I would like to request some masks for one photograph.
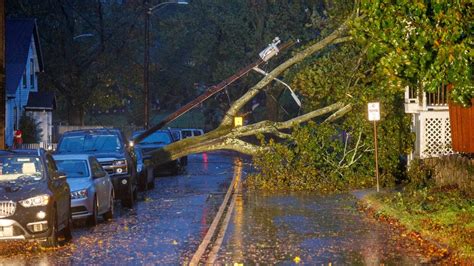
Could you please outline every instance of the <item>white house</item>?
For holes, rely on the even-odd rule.
[[[5,66],[6,78],[6,93],[7,99],[6,104],[5,131],[5,139],[6,145],[11,146],[13,143],[13,131],[18,128],[21,115],[23,114],[25,105],[27,104],[30,92],[38,92],[38,72],[43,71],[43,62],[37,27],[35,19],[6,19],[6,43],[6,62]]]
[[[415,89],[407,87],[405,93],[405,112],[412,115],[412,130],[416,135],[415,148],[409,159],[419,158],[435,157],[454,153],[451,147],[451,134],[448,104],[448,94],[446,86],[442,86],[438,91],[433,93],[421,92]]]

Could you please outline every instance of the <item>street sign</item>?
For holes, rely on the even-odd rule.
[[[379,102],[371,102],[373,103],[368,103],[368,120],[371,121],[379,121],[380,119],[380,106]]]
[[[380,103],[378,102],[371,102],[373,103],[368,103],[368,119],[369,121],[373,121],[374,133],[374,141],[375,161],[375,171],[377,186],[377,192],[379,192],[379,176],[378,161],[378,157],[377,136],[377,130],[376,121],[380,121]]]

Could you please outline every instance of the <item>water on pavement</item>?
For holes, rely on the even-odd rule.
[[[378,222],[357,210],[355,197],[349,194],[326,196],[317,196],[313,194],[298,193],[288,194],[266,194],[247,192],[237,198],[234,210],[229,227],[217,260],[218,263],[271,264],[277,263],[288,264],[301,263],[313,265],[355,265],[410,265],[429,262],[436,258],[425,258],[422,251],[414,242],[403,236],[401,232]]]

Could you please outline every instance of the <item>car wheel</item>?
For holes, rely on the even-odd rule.
[[[70,211],[71,208],[69,206],[68,219],[67,224],[65,228],[63,230],[63,234],[66,241],[70,241],[72,238],[72,234],[73,224],[72,217]]]
[[[155,178],[154,173],[152,179],[148,185],[149,190],[150,189],[154,189],[155,187]]]
[[[133,193],[131,186],[128,194],[127,197],[127,198],[122,200],[122,206],[128,208],[132,209],[134,204],[135,199],[134,192]]]
[[[173,175],[178,175],[180,173],[181,169],[181,165],[179,161],[180,160],[176,160],[174,166],[174,168],[172,172],[173,172]]]
[[[94,226],[98,224],[98,204],[96,196],[94,196],[93,205],[93,212],[91,216],[87,218],[87,225],[90,226]]]
[[[44,244],[45,247],[57,247],[58,245],[58,234],[57,229],[58,231],[57,220],[57,212],[55,207],[54,209],[51,224],[51,233],[49,237],[47,237],[46,241]]]
[[[110,197],[110,203],[109,209],[103,216],[104,220],[108,221],[113,219],[114,209],[114,194],[112,190]]]

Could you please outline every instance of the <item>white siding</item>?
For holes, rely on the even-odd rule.
[[[20,118],[24,110],[24,106],[27,104],[30,91],[38,91],[38,81],[37,74],[39,71],[39,66],[33,37],[32,35],[29,49],[28,56],[25,67],[24,73],[26,76],[26,87],[23,86],[23,76],[20,80],[16,90],[15,98],[11,98],[7,100],[6,106],[5,139],[7,145],[10,146],[13,144],[13,131],[18,127]],[[31,65],[33,59],[33,68]]]

